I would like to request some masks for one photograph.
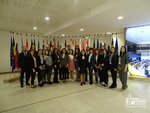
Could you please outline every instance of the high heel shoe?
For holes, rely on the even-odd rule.
[[[83,86],[83,83],[79,84],[82,86]]]

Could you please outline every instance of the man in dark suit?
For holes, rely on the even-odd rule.
[[[26,73],[26,85],[31,85],[28,83],[30,76],[29,69],[28,60],[28,56],[26,50],[26,46],[23,46],[22,49],[22,51],[19,55],[18,59],[19,63],[18,61],[19,65],[20,75],[20,84],[22,89],[24,87],[23,83],[24,85],[24,79],[23,81],[24,77],[24,73]]]
[[[95,60],[95,54],[93,54],[93,48],[90,48],[90,52],[88,56],[88,60],[89,72],[89,84],[92,85],[93,83],[93,74],[92,74],[94,66]]]

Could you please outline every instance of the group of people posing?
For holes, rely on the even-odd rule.
[[[55,83],[60,83],[60,81],[64,82],[64,83],[68,81],[68,79],[71,81],[75,81],[73,80],[79,81],[81,86],[85,85],[88,80],[90,85],[92,85],[94,81],[92,77],[95,77],[95,81],[96,83],[100,82],[101,85],[105,87],[108,86],[108,71],[110,70],[112,78],[112,82],[111,86],[108,87],[111,88],[116,88],[117,86],[117,71],[119,74],[120,80],[122,84],[122,89],[121,87],[120,91],[124,91],[127,87],[127,76],[129,57],[126,51],[126,47],[122,46],[120,49],[120,54],[117,53],[114,47],[111,47],[110,53],[109,54],[107,50],[102,44],[99,49],[98,47],[97,49],[89,48],[87,45],[86,50],[81,50],[80,52],[80,49],[78,45],[76,45],[74,50],[70,49],[70,45],[67,45],[67,47],[61,49],[60,47],[56,48],[53,49],[53,51],[49,49],[49,46],[46,46],[46,49],[40,49],[37,51],[35,50],[35,46],[33,45],[32,44],[29,51],[26,50],[26,46],[23,46],[22,51],[19,55],[18,60],[19,64],[20,76],[20,84],[22,89],[24,86],[24,73],[26,73],[26,85],[30,85],[29,80],[31,77],[31,88],[35,88],[38,86],[34,83],[36,74],[37,72],[38,80],[38,85],[40,88],[41,87],[46,83],[50,84]],[[54,74],[53,78],[51,78],[52,72],[52,70],[54,70]]]

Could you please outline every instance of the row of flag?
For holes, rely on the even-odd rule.
[[[19,68],[18,65],[18,43],[15,43],[15,38],[13,37],[11,37],[10,42],[10,64],[12,68],[12,70],[18,69]],[[62,42],[60,45],[60,40],[54,40],[56,39],[50,40],[51,41],[45,40],[43,39],[42,43],[41,45],[40,42],[39,38],[36,46],[36,42],[35,39],[31,39],[30,43],[31,42],[30,46],[31,45],[33,45],[38,49],[43,49],[41,48],[45,49],[45,46],[48,45],[50,46],[50,50],[51,49],[58,47],[63,45],[62,44]],[[70,39],[72,40],[66,40],[65,39],[64,44],[63,46],[66,47],[67,45],[71,45],[73,48],[77,45],[78,45],[82,48],[81,49],[85,50],[87,46],[90,46],[89,41],[89,39],[84,39],[82,40],[81,38],[80,42],[77,42],[77,40],[74,40]],[[96,42],[95,38],[93,41],[93,47],[94,49],[99,48],[102,44],[99,40],[98,38]],[[112,37],[111,46],[111,47],[115,47],[115,48],[116,50],[117,52],[118,50],[118,39],[116,38],[115,46],[114,45],[114,40]],[[25,44],[26,47],[28,51],[29,49],[29,41],[26,37]],[[23,39],[21,38],[20,37],[21,41],[20,45],[21,49],[20,47],[21,50],[23,45],[24,47]],[[110,46],[107,47],[108,51],[110,51]],[[106,43],[103,43],[103,44],[105,47],[106,49]],[[42,48],[41,46],[42,45]]]

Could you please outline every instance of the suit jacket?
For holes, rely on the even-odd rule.
[[[117,70],[118,64],[118,54],[115,54],[112,56],[111,63],[114,69],[115,67]]]
[[[89,65],[90,67],[94,67],[95,59],[95,54],[92,54],[91,58],[90,59]],[[89,59],[90,53],[88,56],[88,61]]]
[[[68,55],[65,55],[63,59],[62,55],[61,54],[60,58],[60,62],[61,66],[66,66],[68,63],[68,57],[69,59]]]
[[[18,57],[18,64],[21,69],[25,71],[27,70],[29,66],[28,61],[28,57],[27,52],[25,57],[24,52],[21,52]]]
[[[122,56],[120,62],[121,64],[120,63],[121,67],[125,68],[125,65],[129,63],[129,56],[127,52],[123,57]]]
[[[99,66],[99,65],[101,61],[99,60],[101,60],[101,56],[99,54],[96,62],[96,54],[95,56],[95,60],[94,65]]]
[[[59,66],[60,62],[57,61],[60,60],[60,56],[55,54],[52,54],[52,57],[53,65]]]
[[[105,58],[103,54],[102,56],[101,63],[105,65],[101,67],[104,69],[110,70],[109,69],[109,55],[105,55],[107,56]]]

